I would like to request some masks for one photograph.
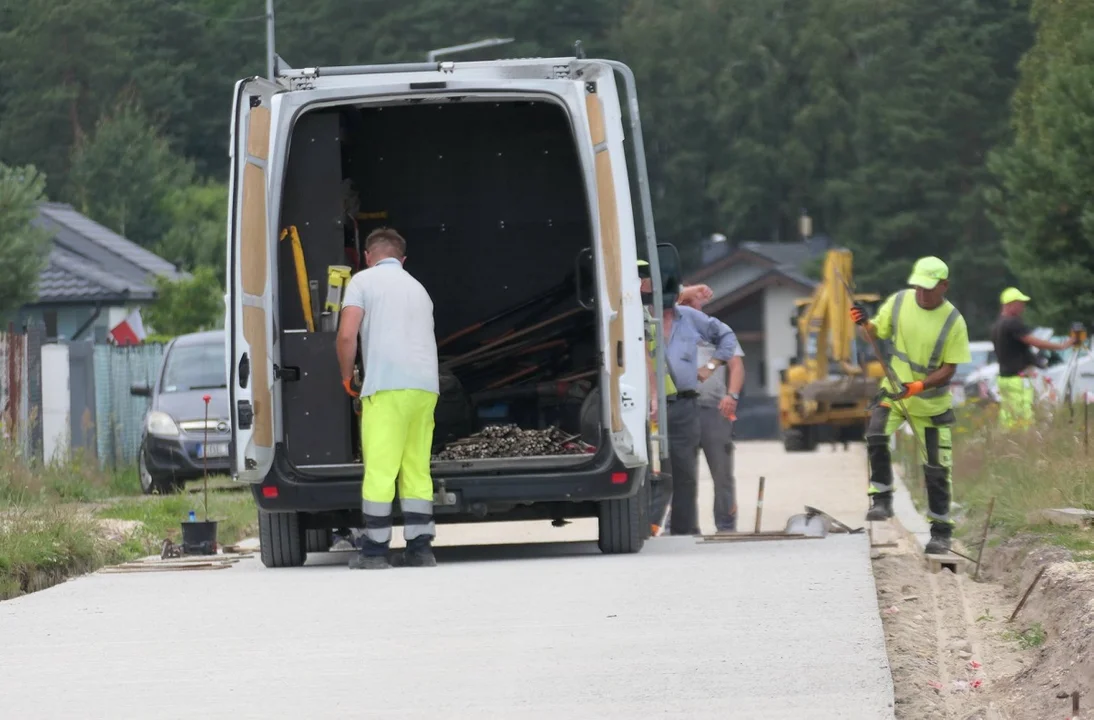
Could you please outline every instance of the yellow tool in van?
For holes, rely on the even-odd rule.
[[[309,332],[315,332],[315,322],[312,305],[306,266],[299,234],[295,225],[291,225],[283,230],[280,235],[280,240],[284,241],[289,236],[293,255],[297,284],[306,325]]]
[[[333,265],[328,267],[328,290],[324,310],[336,315],[340,312],[343,298],[346,287],[352,275],[352,270],[349,266]]]

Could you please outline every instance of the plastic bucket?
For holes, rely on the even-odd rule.
[[[187,554],[212,555],[217,553],[217,521],[181,522],[183,552]]]

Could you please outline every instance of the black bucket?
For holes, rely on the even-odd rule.
[[[215,555],[218,549],[217,540],[217,521],[208,521],[200,522],[181,522],[182,536],[182,549],[185,554],[200,555]]]

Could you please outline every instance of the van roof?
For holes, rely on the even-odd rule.
[[[175,338],[175,346],[189,346],[222,343],[225,341],[225,331],[222,329],[180,335]]]

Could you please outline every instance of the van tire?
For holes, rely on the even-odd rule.
[[[266,568],[298,567],[303,565],[306,558],[305,545],[305,533],[299,513],[283,512],[270,512],[258,510],[261,561]]]
[[[637,492],[631,497],[615,500],[603,501],[599,503],[598,524],[599,528],[598,545],[601,551],[606,554],[623,554],[640,552],[646,539],[650,534],[648,514],[650,483],[646,473],[643,472],[641,484]]]
[[[305,531],[305,549],[307,553],[325,553],[329,551],[333,542],[333,534],[331,529],[310,529]]]

